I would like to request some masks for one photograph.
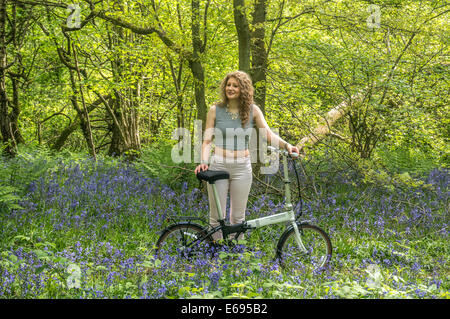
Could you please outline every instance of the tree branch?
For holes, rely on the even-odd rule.
[[[163,30],[155,27],[140,27],[126,21],[119,17],[115,17],[109,14],[103,10],[99,10],[93,9],[92,14],[106,21],[108,21],[116,25],[130,30],[137,34],[148,35],[156,33],[160,39],[168,48],[185,57],[189,61],[193,60],[192,54],[193,53],[178,45],[169,38]]]

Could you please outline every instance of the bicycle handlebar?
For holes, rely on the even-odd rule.
[[[298,158],[299,156],[299,154],[294,152],[293,151],[290,155],[286,150],[282,150],[278,148],[276,148],[272,146],[268,146],[268,149],[272,151],[272,152],[276,152],[280,153],[285,156],[289,155],[290,156],[294,158]]]

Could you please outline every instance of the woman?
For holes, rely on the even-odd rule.
[[[220,88],[222,101],[212,106],[207,115],[204,140],[202,145],[201,164],[196,167],[195,174],[201,171],[209,169],[215,171],[227,171],[230,175],[230,180],[219,180],[215,182],[220,199],[222,211],[220,216],[226,217],[226,204],[228,192],[230,193],[230,221],[231,225],[245,222],[245,211],[252,182],[252,170],[248,143],[254,124],[258,129],[266,131],[262,134],[267,137],[267,142],[285,149],[290,153],[299,152],[297,148],[291,145],[272,132],[267,124],[259,107],[253,103],[253,95],[254,89],[249,75],[241,71],[235,71],[226,75],[221,84]],[[208,183],[208,193],[210,209],[210,224],[214,227],[219,224],[216,218],[218,216],[211,186]],[[209,159],[213,134],[215,137],[215,144],[214,155]],[[222,234],[218,232],[213,235],[213,240],[221,240]]]

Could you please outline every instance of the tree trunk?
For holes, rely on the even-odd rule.
[[[133,102],[130,96],[124,96],[122,92],[115,90],[115,98],[108,102],[109,114],[112,119],[112,131],[111,144],[108,153],[111,156],[119,156],[131,151],[129,157],[133,158],[136,154],[133,153],[134,151],[139,152],[141,147],[140,143],[139,128],[139,118],[138,105]]]
[[[135,152],[139,152],[141,148],[139,132],[139,107],[141,87],[139,80],[132,84],[136,87],[123,90],[114,89],[114,99],[108,100],[103,100],[108,112],[108,116],[112,119],[112,131],[111,142],[108,154],[112,156],[119,156],[127,152],[130,152],[129,156],[132,158],[136,155]],[[119,53],[111,63],[113,74],[113,83],[119,83],[128,76],[127,72],[128,58],[123,56]],[[111,37],[110,48],[114,50],[116,47],[120,47],[123,43],[136,41],[131,31],[125,30],[120,26],[114,25]]]
[[[90,121],[89,113],[87,109],[82,86],[81,81],[80,69],[79,68],[77,56],[74,44],[72,43],[73,54],[75,63],[75,66],[77,74],[79,86],[79,90],[83,109],[81,110],[77,110],[81,115],[82,113],[84,123],[83,128],[83,132],[86,138],[87,143],[90,151],[91,156],[97,161],[95,146]]]
[[[205,127],[206,117],[207,113],[207,109],[205,97],[205,82],[204,71],[203,66],[200,59],[201,54],[204,53],[205,45],[204,41],[201,40],[200,33],[200,15],[199,0],[192,0],[192,14],[191,19],[192,41],[193,48],[192,57],[189,61],[189,65],[192,72],[194,81],[195,99],[197,107],[197,119],[201,120],[203,124],[203,127]],[[205,27],[205,35],[206,33],[206,25]]]
[[[253,24],[252,41],[252,65],[251,74],[255,88],[254,99],[256,104],[260,107],[261,111],[265,114],[266,84],[266,76],[268,60],[268,56],[265,44],[265,33],[266,11],[266,0],[256,0],[254,5],[252,26]]]
[[[238,39],[239,65],[240,70],[245,72],[250,73],[251,69],[250,67],[251,47],[251,36],[249,24],[245,14],[245,0],[233,0],[234,17],[235,25],[237,31]]]
[[[183,90],[182,85],[183,63],[183,58],[181,57],[179,64],[178,70],[176,70],[170,57],[167,57],[168,60],[175,89],[177,97],[176,101],[177,111],[177,128],[185,128],[185,117],[183,107]]]
[[[197,107],[197,119],[201,120],[204,128],[205,126],[207,110],[205,96],[204,73],[203,67],[201,63],[197,61],[189,61],[189,65],[191,69],[195,83],[195,99]]]
[[[343,101],[337,106],[332,109],[326,113],[321,122],[317,127],[312,130],[310,134],[301,139],[296,146],[301,150],[307,147],[310,147],[316,144],[331,133],[331,128],[340,118],[344,116],[352,104],[348,101]],[[351,100],[353,101],[358,100],[364,95],[360,92],[352,96]]]
[[[245,0],[233,0],[235,26],[238,34],[239,58],[239,69],[250,74],[255,88],[254,101],[265,115],[266,78],[267,64],[268,55],[265,46],[265,33],[266,11],[267,5],[266,0],[256,0],[252,12],[252,26],[250,26],[245,14]]]
[[[87,112],[79,106],[77,97],[80,93],[75,79],[73,70],[69,70],[70,78],[72,86],[72,90],[73,94],[70,98],[72,104],[78,115],[80,119],[80,127],[89,149],[91,156],[96,157],[95,148],[89,121],[89,116]]]
[[[22,143],[26,143],[19,129],[18,124],[18,119],[20,114],[19,95],[18,79],[15,77],[11,77],[13,93],[12,108],[12,110],[10,114],[10,119],[12,134],[15,140],[18,144]]]
[[[19,18],[17,16],[17,5],[13,4],[12,10],[11,25],[11,36],[12,34],[11,42],[13,43],[15,54],[15,59],[17,58],[18,64],[18,72],[16,73],[9,71],[8,74],[12,83],[13,98],[12,99],[11,106],[12,110],[10,114],[10,118],[12,134],[15,140],[18,144],[25,143],[25,141],[20,131],[18,126],[18,122],[19,116],[21,111],[19,103],[19,80],[21,76],[24,80],[28,77],[25,76],[25,68],[22,64],[22,56],[20,52],[20,40],[18,36],[19,32],[25,30],[27,27],[23,27],[21,31],[16,29],[22,25],[27,25],[25,23],[30,16],[28,15],[24,15],[24,11],[26,11],[19,7],[19,13],[21,14]]]
[[[5,145],[4,154],[10,156],[14,156],[16,152],[14,136],[12,133],[12,124],[10,120],[8,109],[9,105],[9,101],[7,96],[6,85],[6,71],[8,67],[7,65],[6,40],[6,6],[7,0],[0,0],[0,130],[2,137],[2,141]]]
[[[50,148],[57,151],[60,151],[64,145],[68,137],[79,127],[80,127],[80,119],[79,115],[77,115],[73,122],[64,129],[61,133],[56,141]],[[99,98],[88,106],[87,108],[87,112],[89,113],[99,106],[102,102],[103,101]],[[109,99],[111,95],[107,95],[102,98],[106,99]]]

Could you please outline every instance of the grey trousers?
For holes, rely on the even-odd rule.
[[[220,215],[222,219],[226,219],[226,206],[228,194],[230,194],[230,224],[236,224],[244,222],[245,218],[245,212],[249,194],[252,183],[252,169],[250,156],[241,158],[227,158],[217,155],[213,155],[210,162],[209,169],[213,171],[228,171],[230,175],[230,180],[219,180],[215,182],[219,198],[221,209]],[[218,214],[213,192],[212,186],[208,184],[208,193],[210,212],[210,225],[214,227],[218,226]],[[222,239],[222,233],[218,232],[213,235],[213,240],[217,240]],[[242,235],[237,239],[243,239]]]

